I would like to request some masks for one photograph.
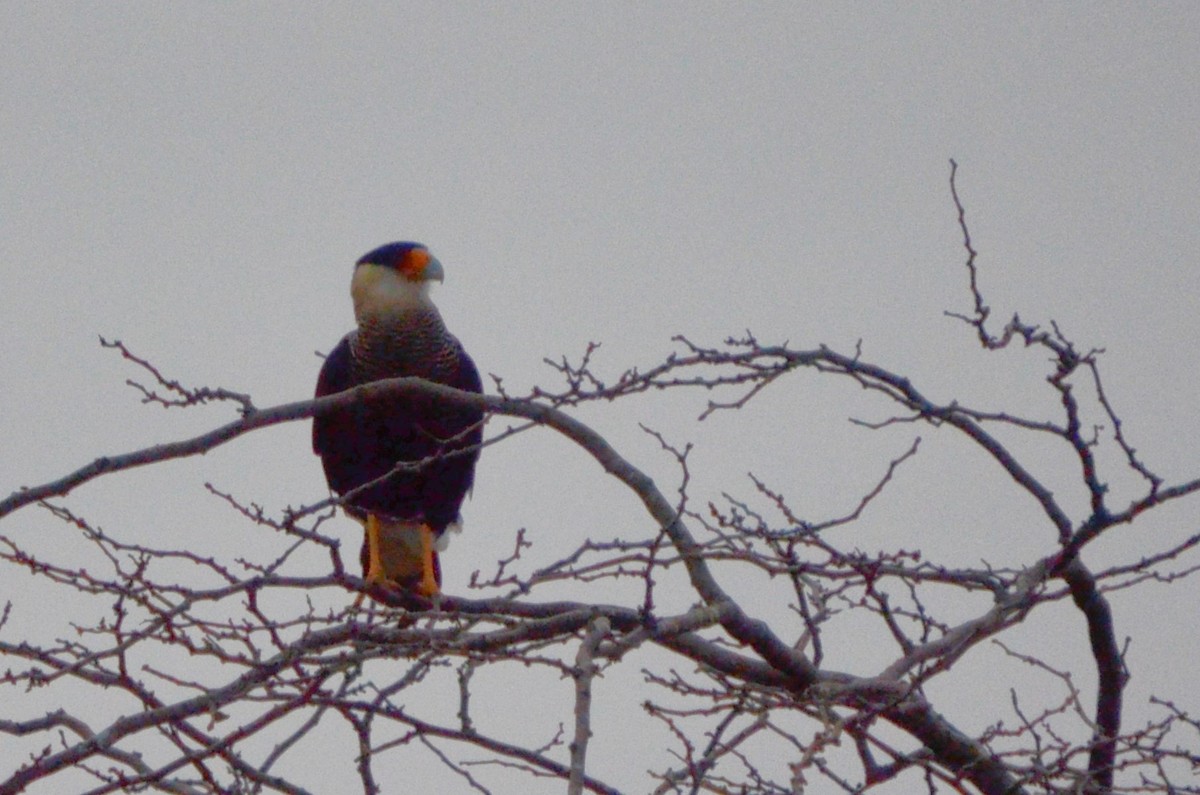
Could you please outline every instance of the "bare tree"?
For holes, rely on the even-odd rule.
[[[401,791],[391,780],[398,766],[436,764],[474,792],[507,791],[514,778],[578,792],[616,793],[614,765],[588,758],[593,718],[602,711],[641,711],[659,724],[669,744],[623,764],[648,774],[643,788],[660,793],[767,793],[901,791],[1008,793],[1200,792],[1200,721],[1181,703],[1195,696],[1183,661],[1179,689],[1138,707],[1153,717],[1131,726],[1121,720],[1128,671],[1122,641],[1140,628],[1115,626],[1111,598],[1162,582],[1174,587],[1196,571],[1199,536],[1147,538],[1135,557],[1089,566],[1089,550],[1107,533],[1200,490],[1200,479],[1169,482],[1138,454],[1101,382],[1098,351],[1080,349],[1055,326],[1033,326],[1015,315],[997,330],[983,293],[952,163],[951,188],[965,247],[971,309],[956,316],[988,355],[1017,343],[1050,365],[1037,387],[1054,395],[1056,416],[1040,417],[934,400],[914,380],[853,353],[767,344],[748,334],[709,347],[681,337],[665,360],[607,377],[592,363],[594,350],[553,363],[562,385],[523,395],[472,395],[413,379],[382,381],[323,399],[259,409],[245,394],[182,386],[117,342],[106,343],[140,368],[143,400],[172,407],[232,402],[239,418],[194,438],[100,459],[45,485],[20,489],[0,503],[0,518],[39,506],[69,529],[56,544],[25,536],[9,519],[0,540],[5,582],[32,577],[65,605],[82,596],[88,621],[46,627],[53,640],[14,636],[15,617],[38,606],[8,602],[0,622],[0,651],[5,658],[0,729],[9,739],[0,757],[0,793],[43,791],[222,793],[330,791],[298,759],[359,782],[363,793]],[[323,524],[337,512],[334,498],[275,513],[209,487],[240,517],[245,533],[269,534],[283,543],[279,554],[263,558],[214,555],[199,542],[183,549],[126,541],[70,508],[64,498],[87,481],[212,450],[232,439],[384,392],[422,392],[486,408],[492,417],[487,447],[532,430],[551,429],[592,457],[645,507],[640,536],[591,538],[560,560],[538,559],[519,531],[510,555],[472,578],[470,596],[445,595],[430,603],[407,593],[376,589],[374,604],[353,599],[364,584]],[[915,430],[849,512],[836,517],[810,517],[764,477],[748,495],[703,501],[692,496],[689,448],[656,436],[678,467],[679,488],[670,495],[577,416],[576,408],[655,391],[704,390],[703,416],[740,410],[771,387],[801,372],[849,380],[887,409],[869,427]],[[858,549],[848,533],[919,452],[921,426],[941,427],[987,456],[997,482],[1031,499],[1045,528],[1043,550],[1018,566],[964,565],[935,559],[904,537],[875,553]],[[973,691],[969,662],[991,655],[1027,666],[1035,675],[1007,682],[1012,701],[1003,709],[946,695]],[[1036,616],[1061,632],[1084,631],[1090,664],[1074,671],[1055,668],[1018,633]],[[524,693],[569,679],[574,706],[560,714],[528,714],[527,731],[511,732],[481,701],[520,711]],[[1080,516],[1023,457],[1028,439],[1068,449],[1075,472],[1057,473],[1087,497]],[[884,662],[866,673],[840,670],[830,662],[849,636]],[[771,582],[770,609],[732,593],[747,573]],[[1135,498],[1116,502],[1108,481],[1132,473],[1139,485]],[[450,694],[441,713],[409,706],[429,688]],[[297,560],[321,549],[324,571],[313,575]],[[600,689],[622,677],[638,687]]]

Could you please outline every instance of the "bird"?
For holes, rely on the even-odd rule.
[[[418,392],[359,401],[313,415],[312,447],[321,460],[329,488],[342,499],[343,510],[365,527],[360,559],[368,588],[386,586],[431,598],[441,593],[441,568],[437,552],[444,550],[448,531],[460,528],[462,503],[472,488],[482,440],[483,410]],[[444,281],[444,267],[425,245],[402,240],[377,247],[357,260],[350,286],[357,328],[346,334],[324,360],[314,394],[318,398],[382,379],[411,375],[469,392],[483,394],[479,370],[456,337],[449,332],[430,296],[431,283]]]

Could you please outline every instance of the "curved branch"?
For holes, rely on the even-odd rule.
[[[607,472],[632,490],[671,540],[684,563],[693,586],[732,638],[754,649],[770,669],[782,675],[787,689],[801,695],[820,679],[817,669],[804,655],[781,640],[766,623],[750,616],[718,585],[697,542],[674,507],[649,476],[622,457],[598,432],[560,410],[534,402],[468,393],[408,376],[374,382],[331,396],[251,411],[236,421],[187,440],[150,447],[124,455],[101,458],[59,480],[15,493],[0,503],[0,517],[32,502],[65,493],[103,475],[174,458],[201,454],[252,431],[280,423],[303,419],[327,410],[392,394],[424,393],[451,402],[480,407],[492,413],[524,418],[556,430],[584,449]],[[866,366],[823,349],[818,359],[866,372]],[[959,770],[958,756],[938,757],[968,779],[979,775],[980,759],[971,757],[972,770]],[[121,723],[117,733],[121,736],[144,724],[147,712]],[[738,661],[729,655],[711,656],[715,667],[727,667],[736,672]],[[70,764],[70,755],[83,753],[78,746],[54,755],[54,761]],[[793,359],[789,350],[781,355],[797,363],[813,363],[812,354]],[[699,640],[694,638],[680,646],[696,652]],[[193,706],[197,710],[210,702],[198,698]],[[586,616],[578,613],[569,620],[586,622]],[[776,348],[766,355],[779,356],[782,351]],[[265,667],[252,673],[262,677]]]
[[[820,671],[800,652],[782,641],[766,624],[746,613],[717,583],[702,549],[674,506],[647,475],[620,455],[594,430],[555,407],[531,401],[467,393],[414,378],[397,378],[361,386],[337,395],[248,411],[235,421],[193,438],[99,459],[58,480],[14,493],[0,503],[0,518],[32,502],[67,493],[103,475],[165,460],[201,454],[259,428],[309,417],[324,411],[387,395],[420,393],[549,426],[585,450],[604,470],[632,490],[673,544],[709,614],[733,639],[753,649],[758,657],[746,657],[688,631],[675,634],[647,624],[647,617],[634,610],[571,603],[523,604],[506,600],[503,611],[496,609],[495,600],[470,601],[444,596],[428,615],[445,609],[449,615],[491,612],[529,619],[523,626],[479,634],[464,643],[463,650],[486,652],[512,643],[578,632],[599,614],[608,618],[617,631],[646,633],[651,639],[721,673],[807,698],[813,684],[841,686],[845,702],[880,715],[922,741],[938,762],[986,792],[1019,792],[1019,785],[1005,765],[938,715],[916,694],[904,688],[870,686],[872,681]],[[765,348],[755,344],[751,350],[734,352],[694,350],[694,364],[745,366],[760,380],[803,366],[850,376],[867,388],[880,391],[934,423],[948,422],[990,453],[1013,479],[1038,500],[1061,534],[1070,533],[1070,522],[1049,492],[965,410],[931,403],[907,380],[879,367],[824,349],[796,352],[785,347]],[[1110,676],[1101,685],[1101,699],[1115,694],[1117,709],[1101,704],[1092,765],[1093,773],[1111,772],[1113,745],[1119,725],[1119,689]],[[1088,616],[1091,630],[1102,626],[1102,612],[1084,587],[1071,589]],[[945,657],[955,644],[949,636],[920,647],[918,656]],[[988,617],[990,631],[1005,624],[1005,617],[1021,613],[1023,603],[1007,603]],[[1157,502],[1195,490],[1195,483],[1178,489],[1159,489],[1150,499]],[[110,726],[120,737],[137,729],[120,723]],[[69,749],[53,756],[54,763],[69,763]],[[919,660],[913,657],[893,674],[898,677]],[[1112,658],[1115,642],[1105,642],[1105,659]],[[1135,509],[1126,516],[1109,517],[1109,522],[1132,520]],[[400,594],[395,601],[407,605],[414,597]],[[751,379],[732,378],[727,382],[745,384]],[[418,601],[415,605],[429,611],[430,603]],[[676,362],[657,374],[665,377]]]
[[[18,491],[0,503],[0,518],[26,504],[52,496],[60,496],[99,476],[165,460],[201,454],[257,429],[289,421],[303,419],[328,410],[393,394],[425,394],[452,402],[483,408],[492,413],[525,418],[558,431],[584,449],[610,474],[627,485],[642,501],[651,515],[668,534],[683,559],[694,587],[709,606],[730,606],[721,622],[735,639],[755,649],[770,664],[791,677],[800,690],[816,681],[815,668],[798,652],[778,638],[764,622],[749,618],[728,596],[714,578],[694,538],[673,506],[647,475],[620,456],[602,436],[583,423],[557,409],[534,402],[474,394],[409,376],[373,382],[335,395],[248,412],[244,417],[191,439],[151,447],[128,454],[101,458],[61,479],[36,487]]]
[[[1117,739],[1120,731],[1122,704],[1122,693],[1128,677],[1116,638],[1110,606],[1097,586],[1094,575],[1075,557],[1060,574],[1068,584],[1073,600],[1085,617],[1093,656],[1096,664],[1098,682],[1094,732],[1088,766],[1089,780],[1083,792],[1092,793],[1110,792],[1112,788]]]

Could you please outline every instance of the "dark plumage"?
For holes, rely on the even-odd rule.
[[[385,478],[349,496],[344,510],[364,524],[368,532],[361,555],[367,581],[397,585],[429,595],[437,592],[441,577],[436,554],[429,545],[459,520],[460,507],[472,484],[482,436],[482,411],[417,394],[363,402],[313,418],[313,448],[322,460],[329,487],[343,496],[378,479]],[[482,393],[481,379],[472,360],[448,331],[428,295],[428,281],[442,279],[441,264],[416,243],[392,243],[368,253],[357,263],[352,286],[358,328],[345,336],[327,358],[318,378],[316,396],[330,395],[368,382],[399,376],[416,376],[463,390]]]

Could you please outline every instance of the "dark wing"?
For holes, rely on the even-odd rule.
[[[393,519],[425,521],[438,533],[458,519],[459,509],[472,484],[482,436],[482,411],[419,395],[360,402],[350,407],[324,412],[313,419],[313,449],[322,459],[328,484],[339,496],[390,473],[398,462],[424,462],[418,466],[398,470],[383,481],[354,495],[345,508],[353,515],[363,519],[369,512]],[[343,339],[326,360],[317,382],[317,397],[355,387],[350,348],[352,334]],[[474,364],[455,340],[456,364],[445,384],[481,394],[482,382]]]
[[[312,431],[312,449],[322,460],[328,485],[336,493],[340,495],[369,480],[357,465],[359,444],[361,437],[361,411],[354,407],[321,413],[314,416]],[[315,392],[316,398],[332,395],[358,385],[352,378],[350,345],[356,332],[351,332],[344,337],[327,357],[320,371]]]
[[[430,466],[436,475],[429,480],[427,516],[439,532],[444,527],[443,520],[447,523],[458,522],[460,506],[473,486],[475,468],[480,452],[484,414],[481,409],[442,401],[433,401],[431,408],[435,418],[433,436],[447,441],[442,450],[454,452]],[[457,353],[457,366],[452,376],[445,381],[447,385],[464,391],[482,394],[482,381],[475,364],[456,339],[452,337],[451,341]]]
[[[352,383],[351,374],[350,344],[356,332],[351,332],[344,337],[326,358],[319,374],[314,397],[319,398],[337,393],[356,385]],[[328,412],[314,416],[312,431],[312,444],[314,452],[322,457],[334,449],[339,431],[345,431],[334,420],[334,414]]]

